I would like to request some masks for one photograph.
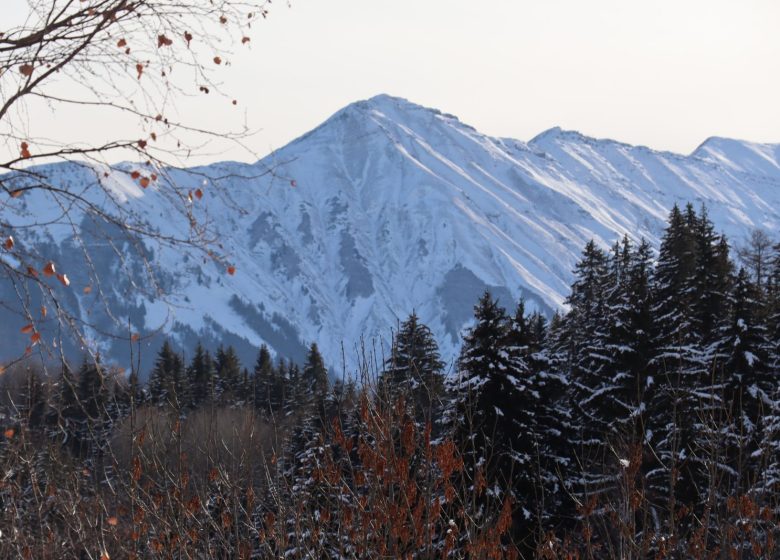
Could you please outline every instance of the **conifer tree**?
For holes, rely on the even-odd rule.
[[[654,331],[654,320],[651,310],[652,301],[651,286],[652,262],[652,248],[646,240],[642,239],[632,254],[626,279],[627,284],[623,289],[626,307],[623,313],[618,313],[614,327],[620,334],[615,337],[620,343],[625,343],[630,351],[623,353],[624,361],[623,366],[629,377],[628,385],[629,389],[625,395],[626,402],[633,408],[631,412],[633,431],[638,441],[644,438],[644,412],[646,404],[645,393],[647,386],[647,367],[653,351],[651,337]],[[621,327],[624,320],[627,328]]]
[[[148,382],[150,400],[158,406],[167,405],[179,410],[187,403],[187,396],[186,383],[183,360],[173,349],[168,340],[166,340],[158,353],[156,361]]]
[[[301,381],[301,374],[299,366],[293,362],[280,359],[279,366],[278,376],[283,388],[283,403],[282,408],[284,416],[289,417],[296,415],[300,409],[299,404],[304,393]]]
[[[479,518],[500,510],[506,500],[513,504],[514,536],[529,551],[534,548],[534,532],[537,525],[534,515],[537,509],[530,495],[517,496],[517,490],[527,493],[525,477],[530,476],[537,454],[533,448],[535,437],[529,434],[536,397],[529,385],[528,370],[509,340],[510,321],[505,312],[486,290],[475,307],[475,324],[466,334],[459,362],[459,372],[451,390],[452,398],[445,413],[445,421],[456,444],[463,453],[467,480],[482,500],[472,515]],[[491,481],[492,486],[484,488],[485,481]]]
[[[266,412],[266,415],[270,410],[270,392],[273,368],[273,364],[271,355],[267,345],[263,343],[260,348],[256,359],[253,371],[253,401],[255,408]]]
[[[327,370],[316,343],[311,343],[306,361],[302,370],[298,370],[297,366],[293,366],[290,371],[295,381],[296,392],[295,399],[296,412],[298,417],[296,426],[293,432],[288,453],[292,458],[292,463],[299,467],[311,458],[311,445],[317,446],[316,442],[320,440],[328,423],[328,419],[324,417],[325,411],[325,403],[329,387]]]
[[[773,248],[773,255],[771,259],[771,272],[767,282],[766,297],[767,303],[766,308],[769,344],[768,354],[772,368],[776,375],[780,376],[780,241]]]
[[[390,401],[395,401],[398,395],[404,395],[415,411],[418,421],[423,422],[430,421],[439,406],[444,390],[443,363],[440,359],[438,346],[432,333],[426,325],[420,322],[417,314],[413,311],[403,323],[393,341],[390,355],[385,364],[385,369],[380,379],[380,388],[386,392]]]
[[[323,360],[316,343],[311,343],[305,363],[301,372],[299,384],[300,392],[298,399],[302,406],[309,408],[313,408],[316,412],[321,412],[323,404],[329,388],[328,373]]]
[[[280,379],[278,369],[274,367],[271,355],[267,346],[264,343],[260,348],[253,372],[255,402],[255,406],[266,418],[273,418],[282,410],[284,389],[283,380]]]
[[[737,479],[727,488],[731,495],[744,495],[753,489],[760,470],[777,458],[767,455],[767,450],[777,446],[770,440],[778,440],[780,434],[771,434],[765,424],[779,412],[776,407],[777,387],[776,373],[772,372],[767,353],[768,341],[766,327],[761,321],[758,288],[751,281],[745,269],[740,269],[735,282],[731,298],[732,302],[728,325],[722,343],[722,351],[726,356],[723,398],[726,409],[726,427],[720,431],[726,435],[728,474],[735,473]]]
[[[612,458],[609,453],[608,438],[620,411],[616,407],[617,388],[615,381],[616,357],[608,352],[610,329],[609,302],[610,291],[618,291],[617,283],[625,265],[618,246],[614,249],[614,258],[610,258],[590,240],[574,270],[575,278],[567,303],[571,307],[564,320],[569,366],[566,370],[572,413],[578,420],[572,427],[569,443],[573,465],[577,465],[580,472],[571,479],[572,491],[582,499],[605,492],[610,486],[611,476],[602,466],[610,463]]]
[[[326,399],[329,391],[328,374],[316,343],[311,343],[305,363],[300,371],[294,363],[289,369],[290,386],[295,388],[294,399],[290,403],[289,415],[295,412],[297,421],[285,450],[285,475],[301,500],[294,505],[287,523],[291,526],[295,526],[299,517],[305,512],[318,517],[326,510],[337,505],[329,503],[329,485],[323,476],[326,466],[323,461],[329,454],[324,450],[325,433],[329,425],[325,413]],[[308,545],[320,556],[328,556],[335,553],[334,544],[330,542],[328,531],[323,530]]]
[[[251,378],[248,368],[242,366],[241,371],[240,378],[237,390],[237,395],[235,399],[235,404],[238,406],[244,406],[253,403],[253,381]]]
[[[216,353],[215,362],[215,366],[217,382],[217,387],[216,392],[220,400],[225,403],[235,404],[236,399],[239,397],[241,381],[241,366],[240,361],[233,347],[229,345],[227,348],[220,346]]]
[[[55,426],[50,427],[48,431],[49,436],[59,441],[76,456],[86,457],[93,444],[97,442],[97,436],[106,434],[102,430],[105,426],[107,396],[99,363],[91,363],[85,358],[80,368],[78,377],[75,376],[67,363],[63,363],[61,373],[56,384],[57,394],[55,403],[56,413]]]
[[[516,410],[512,412],[514,430],[517,436],[513,454],[520,464],[513,475],[512,486],[515,498],[520,506],[521,515],[516,516],[515,531],[526,549],[530,551],[541,536],[554,525],[559,508],[562,489],[559,472],[565,461],[564,449],[566,445],[561,439],[559,400],[566,389],[559,376],[551,372],[549,361],[541,349],[546,336],[546,328],[544,318],[538,312],[527,317],[523,298],[518,303],[514,314],[510,320],[504,342],[514,367],[508,376],[517,392]]]
[[[702,207],[700,213],[695,219],[692,231],[696,244],[696,265],[694,280],[695,325],[699,334],[700,342],[707,355],[706,359],[713,359],[712,353],[719,337],[720,329],[728,313],[727,306],[733,271],[729,255],[728,244],[725,237],[714,234],[714,227],[707,214],[706,207]]]
[[[606,292],[606,335],[602,340],[602,346],[592,349],[609,357],[604,359],[600,375],[604,384],[590,400],[590,407],[599,418],[603,428],[603,440],[609,449],[610,463],[630,452],[632,446],[640,444],[643,437],[643,412],[645,407],[644,394],[647,383],[647,366],[651,351],[649,336],[653,329],[650,296],[651,247],[644,239],[635,249],[628,238],[624,237],[621,243],[613,248],[608,269]]]
[[[654,327],[652,335],[653,353],[649,363],[648,391],[647,440],[652,449],[651,460],[646,466],[648,482],[654,502],[661,510],[658,514],[664,525],[660,532],[667,538],[675,539],[689,528],[692,516],[680,520],[679,511],[693,512],[694,507],[705,503],[708,495],[706,463],[701,456],[701,434],[706,432],[706,420],[700,413],[701,395],[698,391],[708,380],[706,356],[701,347],[701,333],[697,327],[697,241],[694,231],[699,221],[695,212],[689,204],[684,215],[676,205],[671,212],[653,275],[652,308]]]
[[[780,387],[777,380],[780,379],[780,242],[773,246],[773,252],[770,262],[770,271],[765,285],[763,306],[766,308],[762,314],[767,317],[767,346],[765,354],[767,358],[769,374],[774,381],[773,391],[770,397],[771,408],[765,411],[765,416],[763,420],[763,438],[762,454],[766,459],[761,471],[762,475],[760,481],[761,488],[772,496],[780,485]]]
[[[186,373],[187,383],[189,387],[188,401],[187,404],[189,408],[196,408],[209,401],[213,401],[215,397],[216,387],[215,370],[213,361],[208,351],[198,342],[191,362],[187,369]]]
[[[576,487],[573,473],[577,472],[570,444],[575,433],[578,420],[574,415],[569,397],[568,350],[564,320],[561,314],[556,312],[542,333],[541,329],[544,321],[532,315],[532,349],[537,345],[538,350],[531,354],[531,366],[537,374],[538,410],[536,418],[536,431],[539,442],[538,459],[538,483],[535,489],[538,514],[538,533],[542,535],[552,531],[559,531],[565,528],[571,529],[574,507],[571,497]]]

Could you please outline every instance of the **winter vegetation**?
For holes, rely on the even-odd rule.
[[[229,345],[212,354],[199,345],[183,356],[164,344],[146,381],[87,356],[81,365],[63,362],[54,378],[21,361],[2,374],[0,461],[0,556],[27,558],[586,558],[597,559],[714,558],[775,559],[780,493],[780,244],[760,233],[735,252],[711,224],[705,207],[672,209],[658,255],[645,243],[620,239],[607,252],[591,241],[584,247],[567,302],[568,310],[548,318],[538,312],[526,313],[523,302],[498,302],[488,291],[479,299],[454,370],[446,374],[434,336],[413,312],[400,326],[387,357],[366,350],[357,376],[338,380],[328,373],[315,342],[301,364],[277,358],[261,346],[255,364],[242,364]]]
[[[233,66],[235,48],[250,49],[252,26],[268,17],[270,0],[26,0],[22,19],[0,29],[0,470],[0,558],[47,559],[502,559],[780,559],[776,543],[780,517],[780,241],[760,230],[733,247],[712,221],[733,236],[758,223],[771,230],[780,223],[778,146],[712,138],[687,157],[551,129],[527,143],[485,136],[447,114],[384,95],[348,106],[313,131],[256,163],[228,162],[193,168],[192,158],[216,141],[242,151],[249,130],[217,131],[199,122],[216,103],[239,109],[240,102],[222,90],[221,74]],[[51,138],[43,113],[76,122],[111,122],[99,139]],[[399,308],[410,314],[398,327],[386,352],[362,345],[387,329]],[[207,100],[201,110],[179,111],[183,99]],[[708,201],[706,207],[672,205],[681,200]],[[634,232],[606,248],[615,231]],[[331,367],[341,348],[341,372]]]

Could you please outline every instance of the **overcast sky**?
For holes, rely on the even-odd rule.
[[[240,49],[225,80],[225,88],[240,100],[250,127],[262,129],[248,144],[262,155],[311,129],[345,104],[384,92],[455,114],[484,133],[526,140],[552,126],[688,154],[708,136],[727,136],[763,142],[780,142],[780,0],[479,0],[291,0],[291,5],[274,2],[270,17],[255,28],[250,49]],[[209,109],[212,123],[225,123],[231,105]],[[244,153],[216,153],[215,159],[253,159]]]

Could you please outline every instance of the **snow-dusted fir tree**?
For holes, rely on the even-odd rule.
[[[216,385],[215,368],[213,360],[210,354],[199,341],[196,347],[191,361],[186,371],[187,384],[189,389],[188,394],[188,407],[195,408],[214,400],[216,392]]]
[[[301,477],[307,479],[310,475],[311,466],[306,463],[315,459],[316,453],[321,453],[321,442],[324,429],[328,426],[329,420],[325,418],[325,402],[329,391],[328,374],[316,343],[311,343],[306,362],[297,379],[297,387],[296,396],[297,410],[295,414],[296,424],[291,436],[286,454],[288,467],[286,474],[294,480],[296,485],[302,484]]]
[[[651,277],[653,257],[652,249],[647,240],[643,239],[631,251],[626,272],[621,280],[617,306],[613,314],[611,343],[619,347],[621,384],[622,388],[621,402],[626,408],[621,416],[625,423],[622,429],[624,436],[637,443],[644,440],[644,420],[646,409],[645,393],[647,388],[647,367],[652,351],[650,336],[654,329],[653,318],[651,311]]]
[[[316,343],[312,343],[309,348],[306,360],[301,371],[301,375],[299,381],[299,392],[298,401],[300,405],[311,409],[311,413],[318,417],[319,422],[328,421],[322,417],[324,408],[324,402],[330,387],[328,376],[328,372],[322,356]]]
[[[569,444],[576,472],[571,472],[572,491],[583,499],[588,496],[601,493],[609,487],[610,473],[604,471],[603,465],[611,459],[607,443],[607,437],[615,423],[618,411],[614,409],[614,395],[617,389],[614,378],[615,356],[606,351],[609,341],[609,311],[607,298],[610,285],[610,261],[603,251],[591,240],[585,247],[583,254],[574,271],[575,277],[567,303],[571,307],[564,320],[566,339],[569,352],[568,387],[572,413],[577,420],[569,434]],[[623,266],[615,259],[612,264]]]
[[[733,277],[733,265],[730,259],[728,244],[725,237],[716,235],[713,224],[709,218],[706,207],[702,207],[698,216],[693,216],[691,228],[696,244],[696,267],[694,275],[695,304],[695,320],[703,350],[709,360],[715,359],[714,353],[721,328],[728,314],[728,299]]]
[[[649,399],[646,427],[646,440],[652,451],[646,469],[651,499],[658,509],[656,513],[662,524],[661,532],[672,538],[684,529],[687,521],[681,522],[677,512],[705,502],[707,495],[707,469],[701,456],[698,438],[705,430],[699,407],[703,397],[699,391],[707,378],[707,363],[696,321],[696,296],[697,244],[693,229],[697,223],[695,213],[689,204],[684,215],[676,205],[672,210],[662,242],[652,281],[652,310],[654,322],[652,337],[653,349],[649,365],[648,393]]]
[[[384,371],[380,377],[378,387],[392,402],[402,394],[413,409],[416,417],[420,421],[428,421],[436,417],[436,413],[440,408],[444,390],[443,362],[441,361],[437,343],[430,329],[420,321],[416,313],[412,312],[408,318],[402,323],[398,332],[393,341],[390,355],[386,361]]]
[[[280,358],[277,365],[277,376],[282,390],[281,395],[282,413],[283,417],[291,417],[297,414],[299,410],[300,395],[301,389],[300,382],[301,374],[299,366],[293,362]]]
[[[242,369],[240,360],[235,350],[232,346],[220,346],[217,351],[215,357],[216,385],[216,393],[220,401],[226,404],[236,404],[236,401],[244,397],[241,390],[242,380]]]
[[[558,524],[558,517],[565,494],[560,474],[565,470],[568,442],[564,442],[561,416],[569,413],[560,409],[566,389],[561,377],[551,369],[550,359],[544,349],[547,333],[546,321],[540,313],[526,314],[525,303],[521,298],[510,321],[505,343],[515,370],[509,375],[517,395],[517,409],[512,415],[517,437],[513,451],[521,466],[513,475],[512,486],[519,508],[515,520],[514,532],[528,553],[538,542],[538,538]]]
[[[94,361],[85,358],[79,370],[76,391],[77,402],[76,406],[80,419],[77,438],[80,442],[79,455],[85,459],[90,468],[97,468],[109,443],[112,425],[117,416],[117,403],[115,399],[115,383],[110,382],[105,367],[98,356]]]
[[[577,423],[572,415],[572,410],[568,387],[569,356],[563,316],[556,312],[542,332],[538,314],[532,315],[531,321],[533,337],[530,365],[536,376],[536,390],[539,395],[535,420],[537,439],[540,445],[538,467],[537,507],[541,511],[540,526],[541,531],[560,531],[561,527],[568,526],[574,509],[571,490],[574,482],[572,474],[579,472],[575,469],[569,441]]]
[[[173,349],[168,340],[166,340],[158,353],[155,365],[150,375],[148,386],[151,401],[158,406],[171,406],[178,410],[186,403],[187,388],[183,360]]]
[[[534,416],[538,394],[534,391],[529,369],[523,361],[521,350],[522,343],[518,343],[517,336],[510,336],[511,323],[504,309],[494,300],[489,292],[485,292],[475,307],[475,323],[466,334],[458,365],[458,375],[451,388],[452,397],[445,413],[445,420],[456,444],[463,454],[469,494],[481,498],[473,514],[477,518],[491,512],[497,512],[508,498],[514,503],[514,522],[513,535],[520,544],[532,548],[537,524],[534,518],[536,495],[529,490],[529,485],[533,483],[537,454],[535,447]]]
[[[771,272],[766,291],[767,310],[766,311],[768,327],[769,347],[768,353],[771,365],[776,374],[780,376],[780,242],[773,247],[773,255],[771,261]]]
[[[306,360],[301,370],[293,375],[295,382],[295,401],[297,408],[294,417],[296,422],[285,451],[284,474],[293,492],[294,498],[288,506],[286,524],[289,542],[287,554],[296,557],[338,557],[342,538],[329,522],[339,508],[339,501],[344,498],[339,469],[335,463],[330,434],[334,418],[327,415],[331,412],[338,412],[338,399],[331,391],[327,369],[316,343],[311,343]],[[293,366],[289,370],[294,373],[298,369]]]
[[[780,242],[773,247],[773,253],[771,259],[771,267],[764,292],[765,297],[764,302],[765,308],[764,313],[767,318],[767,344],[766,353],[770,374],[774,380],[780,379]],[[773,405],[773,410],[764,417],[764,455],[770,458],[762,471],[761,484],[765,490],[774,491],[780,484],[780,382],[775,381],[770,401]]]
[[[772,371],[767,350],[769,343],[766,326],[761,319],[760,307],[761,303],[757,298],[758,290],[745,269],[739,269],[731,295],[731,308],[721,341],[720,353],[726,358],[723,367],[723,397],[725,412],[723,424],[720,428],[725,435],[727,448],[724,478],[733,478],[732,484],[726,487],[727,495],[744,495],[754,489],[762,470],[773,465],[779,459],[769,450],[776,449],[780,441],[780,434],[772,434],[769,427],[774,424],[774,418],[778,413],[776,398],[778,385],[777,372]]]
[[[595,499],[593,513],[609,511],[608,503],[618,501],[626,461],[635,456],[637,447],[642,445],[647,363],[649,356],[649,334],[652,328],[649,291],[651,248],[644,240],[635,249],[627,236],[615,244],[607,257],[601,278],[588,270],[588,248],[580,268],[573,294],[585,291],[588,274],[597,282],[601,282],[600,290],[589,288],[593,302],[583,298],[573,302],[572,312],[567,318],[570,331],[579,332],[584,329],[586,342],[575,350],[574,367],[570,373],[572,412],[578,429],[571,432],[574,438],[570,440],[575,454],[574,464],[583,472],[578,484],[571,486],[583,502]]]
[[[282,403],[282,392],[283,388],[276,369],[273,363],[269,348],[264,343],[260,348],[255,364],[253,374],[253,383],[254,405],[261,415],[267,418],[275,418],[277,414],[281,411]]]

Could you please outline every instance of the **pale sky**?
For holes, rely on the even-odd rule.
[[[252,128],[263,129],[247,142],[261,156],[306,132],[348,103],[382,93],[397,95],[456,115],[486,134],[527,140],[552,126],[688,154],[709,136],[726,136],[762,142],[780,142],[780,1],[772,0],[446,0],[291,0],[290,6],[280,1],[272,5],[270,17],[255,27],[250,49],[240,48],[224,78],[224,88],[240,101],[241,114]],[[179,110],[199,115],[204,123],[220,128],[237,120],[233,106],[200,106],[185,100]],[[210,154],[211,159],[253,160],[253,156],[234,147]],[[81,133],[89,134],[105,124],[82,122]],[[54,125],[73,130],[73,124],[60,117]]]

